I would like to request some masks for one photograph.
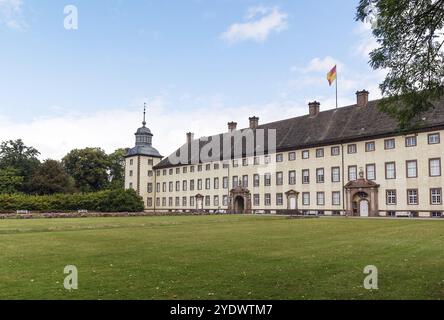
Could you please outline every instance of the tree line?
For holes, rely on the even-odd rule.
[[[40,152],[33,147],[25,145],[22,139],[5,141],[0,144],[0,194],[20,194],[37,195],[68,194],[83,192],[95,192],[105,190],[124,188],[124,157],[126,153],[126,149],[118,149],[109,155],[100,148],[93,148],[75,149],[71,151],[60,161],[49,159],[42,161],[38,159]]]

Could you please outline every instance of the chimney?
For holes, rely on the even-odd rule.
[[[310,117],[314,117],[318,115],[320,111],[320,103],[316,101],[309,103],[309,113]]]
[[[250,129],[257,129],[259,125],[259,118],[255,116],[254,117],[250,117],[249,119],[250,125]]]
[[[188,134],[187,132],[187,143],[190,144],[191,144],[191,143],[194,139],[194,133],[189,132]]]
[[[361,90],[363,91],[359,91],[356,93],[357,97],[357,106],[360,107],[366,107],[368,103],[369,99],[369,92],[365,90]]]
[[[237,123],[235,122],[229,122],[228,124],[228,128],[229,132],[231,132],[236,131],[237,127]]]

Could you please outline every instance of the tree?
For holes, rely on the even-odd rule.
[[[444,95],[444,0],[361,0],[357,9],[356,19],[365,22],[372,22],[373,33],[380,47],[370,52],[370,65],[375,69],[388,70],[388,74],[380,87],[384,98],[380,105],[381,110],[397,119],[401,128],[406,128],[420,124],[423,113],[433,108],[433,103]]]
[[[16,170],[15,175],[23,178],[20,186],[16,186],[20,192],[29,192],[29,182],[30,178],[40,163],[37,157],[40,153],[35,148],[26,146],[21,139],[13,141],[13,140],[1,143],[0,148],[0,169],[6,170],[9,175],[11,168]]]
[[[73,150],[64,157],[62,161],[63,166],[68,174],[74,178],[76,187],[83,192],[88,192],[101,190],[107,187],[109,183],[108,176],[108,170],[109,164],[108,157],[102,149],[98,148],[87,148],[83,149],[77,149]]]
[[[23,184],[23,180],[24,180],[23,176],[20,175],[18,170],[14,168],[8,167],[9,168],[0,169],[0,193],[3,194],[11,194],[18,193]]]
[[[71,193],[75,191],[74,184],[74,179],[67,174],[64,168],[60,162],[53,160],[46,160],[39,166],[35,172],[30,180],[29,186],[31,193],[41,195],[49,195],[57,193]]]
[[[125,149],[118,149],[108,156],[109,164],[109,172],[110,188],[124,188],[125,163],[125,159],[126,151]]]

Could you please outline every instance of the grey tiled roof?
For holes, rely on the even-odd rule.
[[[376,138],[381,137],[399,135],[401,132],[396,121],[386,114],[379,111],[378,106],[379,99],[375,101],[370,101],[366,107],[361,107],[354,105],[320,112],[316,117],[310,117],[309,115],[297,117],[261,125],[257,128],[266,130],[271,129],[276,129],[276,145],[277,152],[302,149]],[[424,114],[421,121],[415,130],[409,132],[431,130],[444,127],[444,99],[435,105],[435,107]],[[155,168],[155,169],[170,167],[172,166],[168,158],[164,158]],[[211,137],[210,139],[223,138],[223,134]],[[201,149],[207,142],[200,142]],[[243,156],[247,156],[244,152]]]

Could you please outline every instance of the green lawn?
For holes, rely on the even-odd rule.
[[[297,220],[277,217],[227,216],[204,216],[200,217],[160,217],[39,220],[0,220],[0,299],[444,299],[444,221],[337,219],[332,218]],[[379,270],[379,291],[370,291],[363,289],[363,268],[368,265],[376,265]],[[66,265],[76,265],[79,271],[79,290],[69,292],[63,288],[63,270]]]

